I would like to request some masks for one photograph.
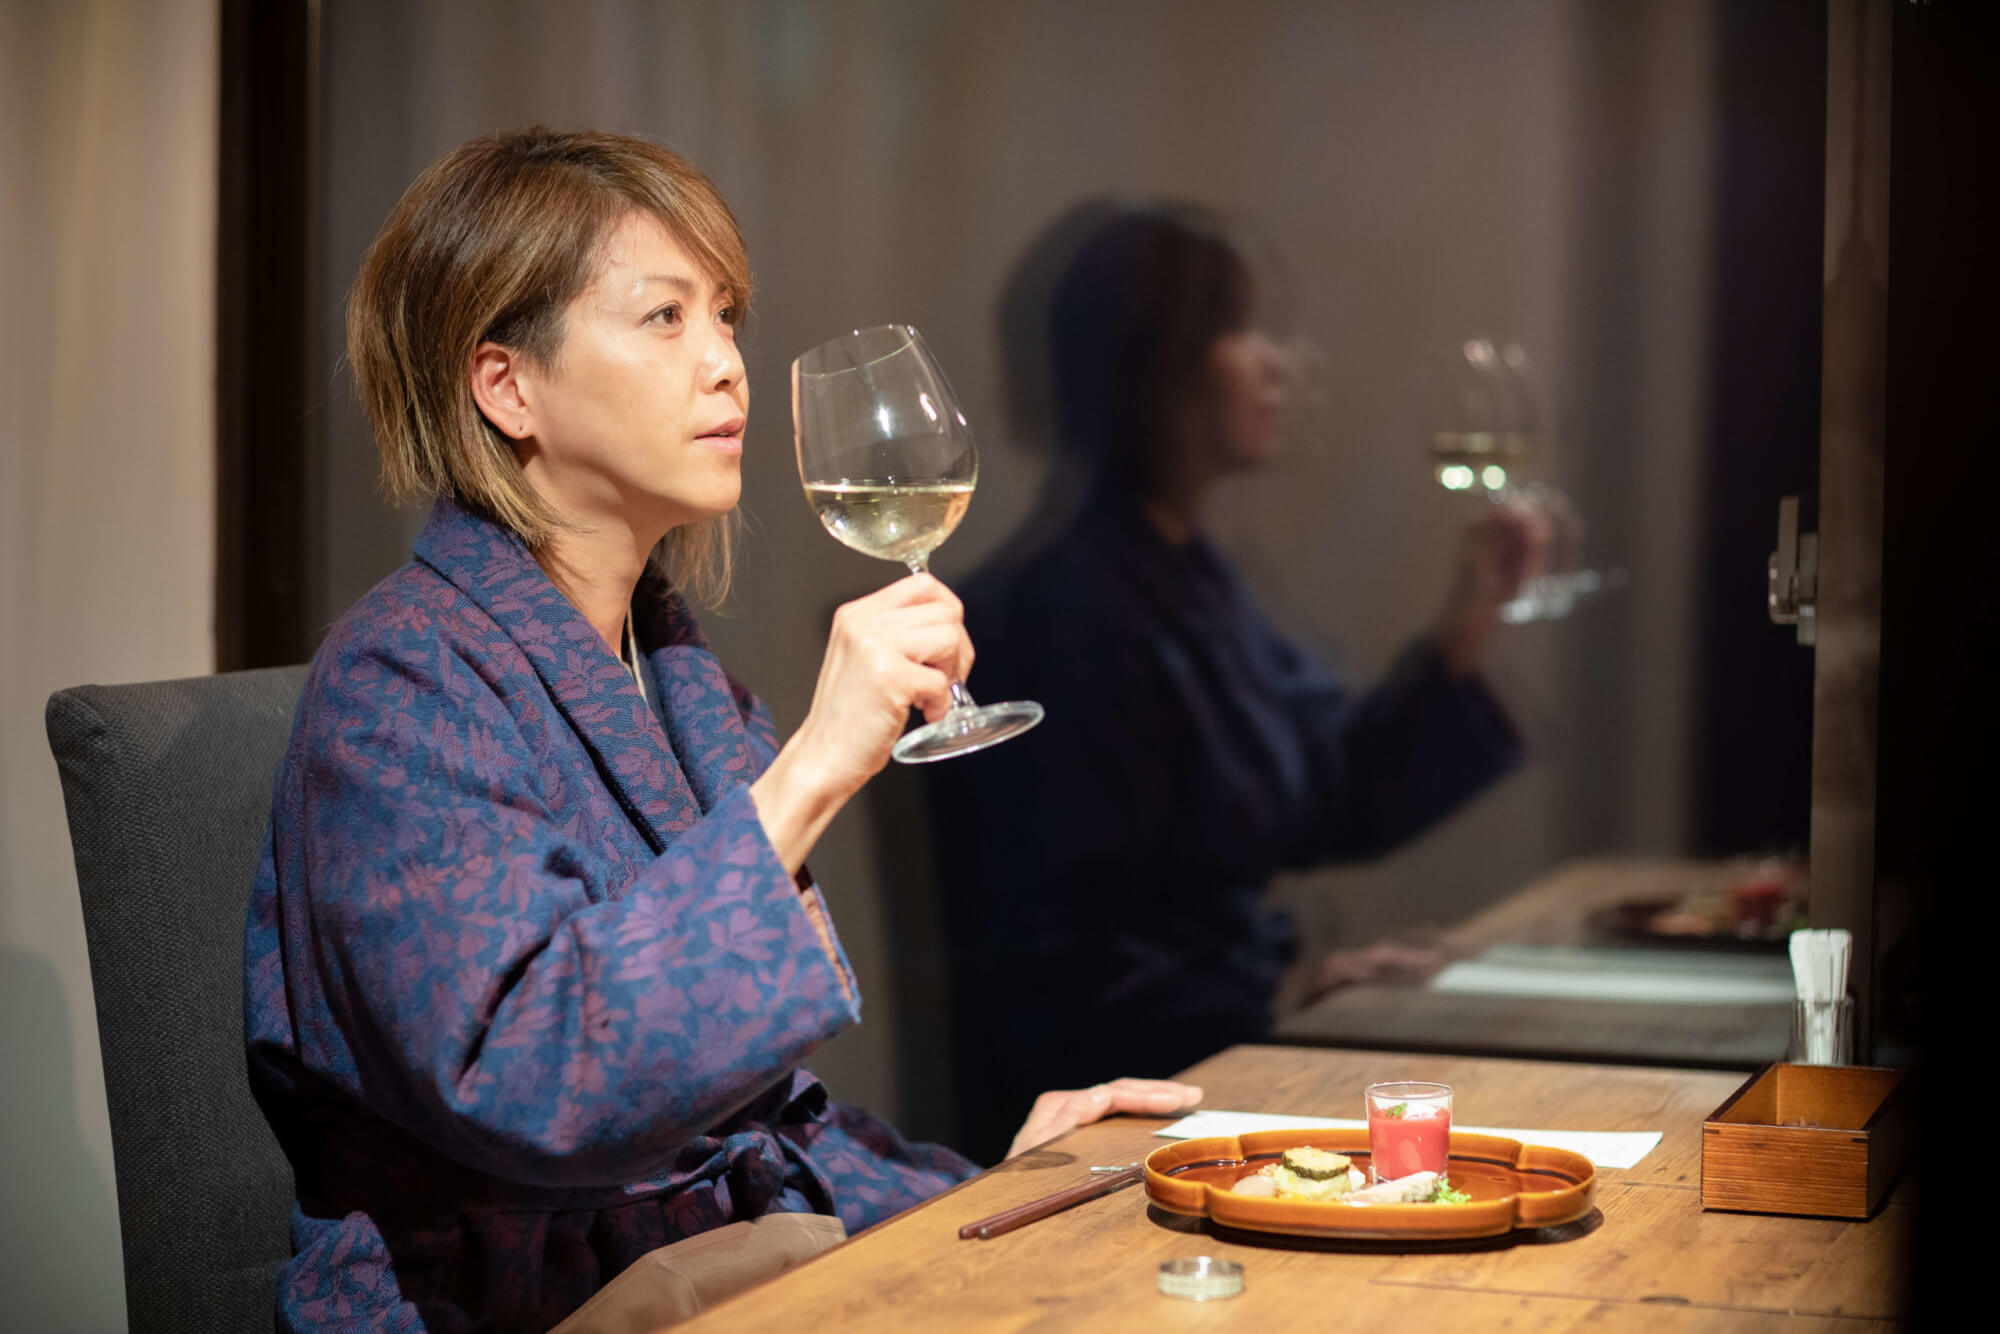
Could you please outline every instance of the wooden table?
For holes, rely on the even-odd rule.
[[[1255,1046],[1232,1048],[1183,1076],[1202,1085],[1210,1108],[1354,1115],[1366,1083],[1402,1076],[1451,1082],[1462,1119],[1486,1124],[1664,1132],[1661,1144],[1633,1170],[1600,1172],[1601,1227],[1571,1242],[1440,1254],[1362,1254],[1248,1245],[1208,1236],[1203,1223],[1152,1210],[1138,1185],[987,1242],[956,1240],[959,1226],[1087,1179],[1088,1165],[1131,1162],[1164,1142],[1151,1134],[1163,1121],[1121,1118],[1080,1129],[1040,1151],[1021,1156],[678,1328],[692,1331],[765,1330],[1141,1331],[1379,1329],[1409,1318],[1453,1330],[1864,1330],[1882,1327],[1906,1307],[1901,1263],[1911,1209],[1907,1185],[1871,1223],[1703,1212],[1699,1196],[1701,1122],[1740,1082],[1733,1074]],[[1223,1256],[1246,1266],[1246,1293],[1226,1302],[1194,1303],[1162,1297],[1155,1286],[1160,1261],[1199,1254]]]
[[[1452,1052],[1751,1070],[1784,1056],[1790,1036],[1790,1009],[1787,1005],[1663,1004],[1434,993],[1417,980],[1352,985],[1334,991],[1279,1022],[1272,1036],[1285,1042],[1392,1050]],[[1569,863],[1445,933],[1438,945],[1449,958],[1469,958],[1497,943],[1570,946],[1592,943],[1586,920],[1598,908],[1629,901],[1675,898],[1701,879],[1723,874],[1723,864],[1665,860],[1594,859]]]

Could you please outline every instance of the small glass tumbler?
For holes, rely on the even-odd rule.
[[[1436,1083],[1403,1081],[1371,1085],[1365,1091],[1370,1147],[1370,1167],[1374,1181],[1396,1180],[1425,1170],[1444,1177],[1448,1166],[1453,1097],[1451,1086]]]
[[[1836,999],[1794,1002],[1789,1059],[1794,1064],[1823,1065],[1849,1065],[1854,1059],[1853,998],[1844,996]]]

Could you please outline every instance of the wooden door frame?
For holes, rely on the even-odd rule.
[[[1994,71],[2000,28],[1992,6],[1961,0],[1834,0],[1829,4],[1826,277],[1823,311],[1818,597],[1810,866],[1813,924],[1851,930],[1860,1059],[1914,1061],[1963,969],[1944,962],[1957,948],[1928,926],[1960,920],[1996,876],[1977,841],[1997,813],[1994,693],[1975,647],[1996,634],[1983,480],[1967,470],[1977,438],[2000,430],[2000,283],[1992,251],[2000,210],[1976,184],[2000,151],[2000,79]]]

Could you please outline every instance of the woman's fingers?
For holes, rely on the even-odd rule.
[[[1126,1078],[1114,1080],[1098,1087],[1109,1093],[1104,1114],[1121,1113],[1162,1115],[1193,1107],[1201,1101],[1203,1094],[1201,1087],[1168,1080]]]
[[[846,638],[863,646],[872,645],[939,669],[961,681],[970,671],[974,655],[971,642],[964,629],[962,606],[954,595],[930,575],[912,575],[876,593],[844,605],[835,613],[834,638]]]
[[[1522,582],[1543,570],[1551,537],[1551,527],[1546,517],[1524,502],[1510,502],[1492,508],[1471,527],[1465,547],[1466,580],[1470,594],[1478,601],[1499,605],[1518,595]]]
[[[1555,526],[1548,512],[1541,505],[1522,505],[1515,511],[1520,552],[1521,573],[1523,577],[1534,577],[1546,571],[1548,556],[1554,540]]]
[[[1429,947],[1404,945],[1396,942],[1386,942],[1361,949],[1332,951],[1321,957],[1315,967],[1313,997],[1349,984],[1374,980],[1389,974],[1400,973],[1427,976],[1441,970],[1448,961],[1442,953]]]
[[[1101,1106],[1091,1106],[1097,1099],[1092,1090],[1049,1091],[1038,1096],[1026,1120],[1010,1146],[1008,1156],[1012,1157],[1056,1138],[1078,1125],[1099,1119],[1104,1113]]]
[[[1476,671],[1487,643],[1499,625],[1505,605],[1520,596],[1527,581],[1547,572],[1557,534],[1556,524],[1539,501],[1512,499],[1490,507],[1464,531],[1456,580],[1435,633],[1447,667],[1454,676]]]
[[[953,678],[942,671],[928,666],[910,666],[903,674],[908,683],[904,711],[914,706],[928,721],[935,721],[944,716],[952,706],[950,683]]]
[[[1200,1087],[1174,1081],[1125,1077],[1080,1090],[1053,1090],[1039,1096],[1009,1152],[1009,1157],[1058,1137],[1070,1130],[1114,1114],[1165,1116],[1196,1107],[1204,1095]]]
[[[963,679],[972,659],[972,649],[960,625],[905,626],[892,624],[858,638],[856,648],[869,667],[865,678],[885,686],[903,709],[914,706],[927,712],[933,700],[949,700],[949,682]]]
[[[956,595],[932,574],[909,574],[858,600],[856,605],[874,603],[886,608],[894,608],[925,604],[935,604],[949,609],[953,615],[962,616],[962,605]]]
[[[973,654],[971,643],[961,624],[951,622],[925,625],[895,626],[892,632],[896,634],[895,649],[908,660],[946,673],[956,679],[962,679],[971,665]]]

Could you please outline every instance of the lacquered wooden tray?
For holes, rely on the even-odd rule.
[[[1746,935],[1718,930],[1705,932],[1678,932],[1655,930],[1650,923],[1658,914],[1674,908],[1679,901],[1668,898],[1610,904],[1591,911],[1584,920],[1588,931],[1616,942],[1671,949],[1739,954],[1784,955],[1788,948],[1788,934],[1773,925],[1766,934]]]
[[[1495,1136],[1452,1133],[1448,1174],[1453,1187],[1473,1197],[1457,1205],[1401,1204],[1358,1205],[1238,1195],[1231,1188],[1237,1180],[1276,1159],[1286,1148],[1309,1146],[1344,1154],[1366,1173],[1369,1157],[1366,1129],[1268,1130],[1247,1135],[1184,1140],[1155,1150],[1146,1158],[1146,1191],[1163,1210],[1207,1219],[1225,1227],[1298,1236],[1363,1240],[1429,1240],[1499,1236],[1516,1230],[1551,1227],[1583,1219],[1593,1208],[1595,1168],[1588,1159],[1576,1153]]]

